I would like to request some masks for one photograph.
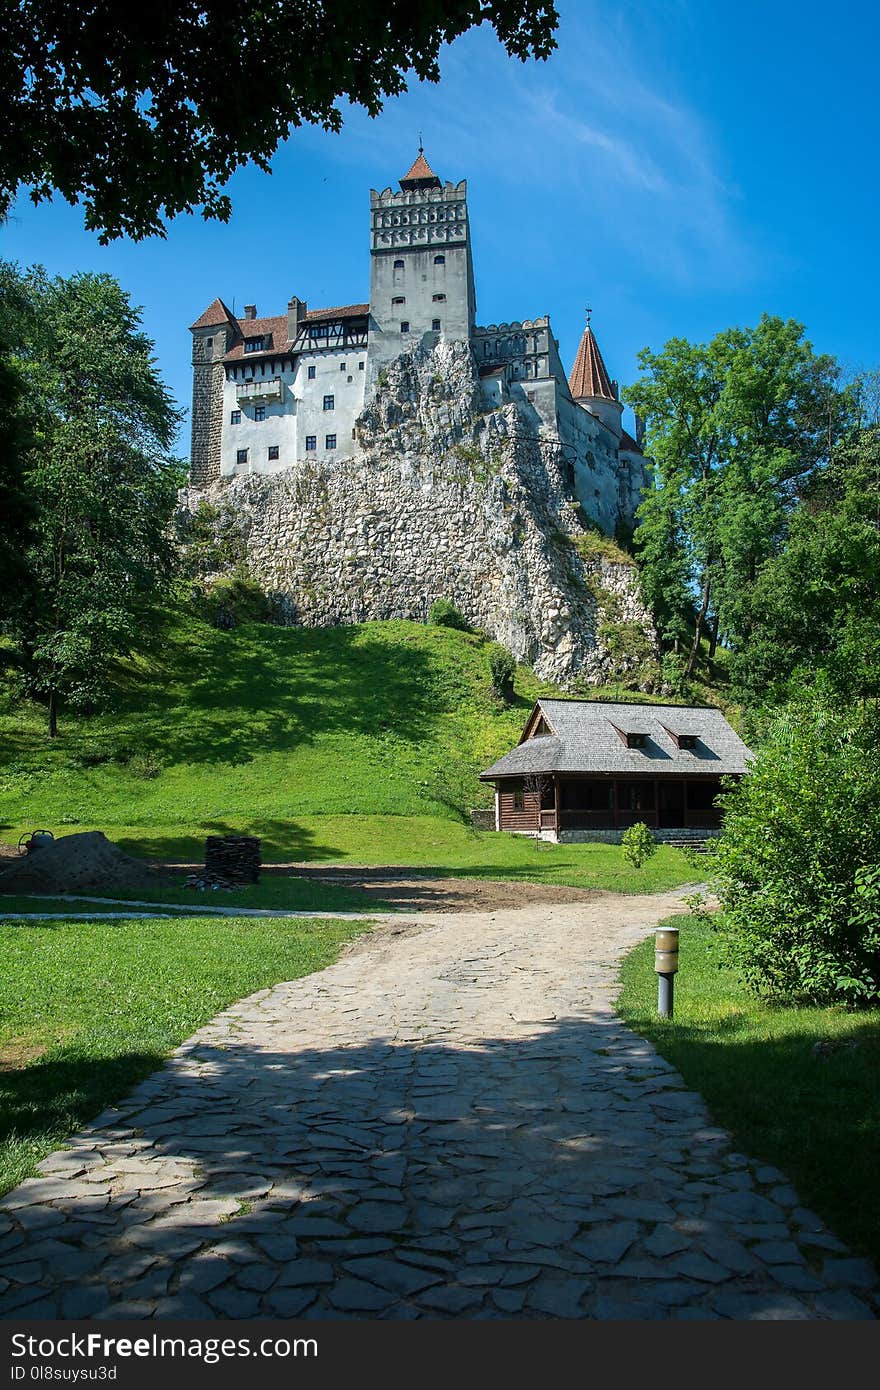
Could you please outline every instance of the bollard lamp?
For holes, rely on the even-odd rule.
[[[671,1018],[673,1013],[674,979],[679,967],[679,929],[663,927],[655,932],[655,960],[654,969],[658,976],[658,1015],[663,1018]]]

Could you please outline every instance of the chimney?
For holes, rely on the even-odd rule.
[[[244,316],[245,320],[255,320],[257,315],[256,310],[256,306],[252,304],[244,305]]]
[[[295,342],[298,337],[301,326],[305,319],[307,311],[307,303],[294,296],[288,301],[288,338],[289,342]]]

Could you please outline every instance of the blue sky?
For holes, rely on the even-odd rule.
[[[442,179],[467,177],[481,324],[550,313],[566,365],[573,359],[588,303],[608,368],[622,383],[635,378],[639,347],[659,347],[672,335],[702,339],[733,323],[753,323],[764,310],[803,321],[817,350],[835,353],[849,370],[880,364],[877,250],[880,125],[876,67],[880,22],[872,0],[844,0],[833,11],[810,0],[740,0],[736,6],[714,0],[562,0],[558,52],[545,64],[510,60],[489,29],[472,32],[444,52],[440,84],[415,86],[374,121],[353,109],[338,137],[311,129],[295,133],[275,158],[272,177],[245,169],[230,184],[235,210],[227,226],[182,216],[171,225],[167,240],[103,247],[82,227],[82,211],[60,203],[35,208],[23,197],[0,232],[0,255],[58,273],[99,269],[116,275],[143,310],[165,379],[182,405],[189,405],[189,324],[218,293],[237,308],[254,301],[260,313],[281,313],[294,292],[314,307],[368,298],[369,188],[393,185],[413,160],[421,128],[427,157]]]

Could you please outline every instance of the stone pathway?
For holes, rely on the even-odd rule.
[[[675,893],[642,898],[598,897],[591,903],[391,920],[324,972],[253,995],[216,1018],[116,1109],[107,1112],[0,1203],[0,1317],[148,1317],[867,1318],[877,1309],[875,1274],[804,1209],[783,1174],[738,1154],[673,1068],[619,1022],[612,1008],[617,958],[682,901]]]

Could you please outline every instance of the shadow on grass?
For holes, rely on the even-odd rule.
[[[681,1206],[696,1220],[683,1244],[721,1260],[743,1238],[737,1204],[743,1183],[727,1184],[726,1142],[704,1122],[700,1104],[610,1015],[525,1028],[521,1036],[453,1047],[395,1041],[380,1032],[366,1043],[285,1050],[250,1045],[239,1032],[200,1042],[139,1088],[108,1120],[104,1143],[124,1142],[129,1127],[152,1159],[195,1165],[200,1189],[189,1207],[169,1203],[162,1173],[135,1175],[121,1200],[53,1196],[64,1229],[40,1231],[88,1251],[95,1244],[95,1218],[115,1217],[105,1256],[72,1272],[68,1261],[58,1273],[64,1316],[93,1317],[115,1302],[158,1304],[158,1316],[309,1317],[448,1315],[531,1316],[620,1316],[620,1275],[635,1279],[628,1317],[665,1317],[682,1304],[720,1316],[783,1316],[793,1300],[809,1316],[809,1294],[793,1294],[744,1249],[730,1276],[717,1286],[666,1259],[675,1294],[666,1297],[661,1275],[638,1278],[639,1268],[658,1268],[650,1241],[665,1212]],[[73,1081],[57,1063],[22,1088],[17,1111],[20,1122],[51,1093],[107,1098],[106,1064],[95,1060]],[[598,1276],[582,1242],[598,1223],[604,1239],[625,1232],[630,1244],[625,1263]],[[867,1194],[826,1147],[830,1199],[854,1215]],[[506,1288],[523,1288],[524,1300],[493,1301],[478,1268],[496,1249],[505,1251]],[[34,1289],[13,1289],[0,1296],[0,1316],[29,1315]],[[116,1059],[119,1088],[152,1065],[148,1054]],[[780,1087],[794,1054],[784,1050],[774,1071]],[[804,1242],[805,1256],[818,1268],[827,1253]],[[420,1302],[430,1287],[448,1294],[449,1303]],[[207,1198],[227,1204],[199,1218],[199,1204]],[[754,1060],[746,1054],[729,1062],[741,1076]],[[841,1136],[824,1135],[836,1154]],[[312,1274],[297,1282],[298,1261]],[[348,1303],[327,1295],[344,1288]]]

